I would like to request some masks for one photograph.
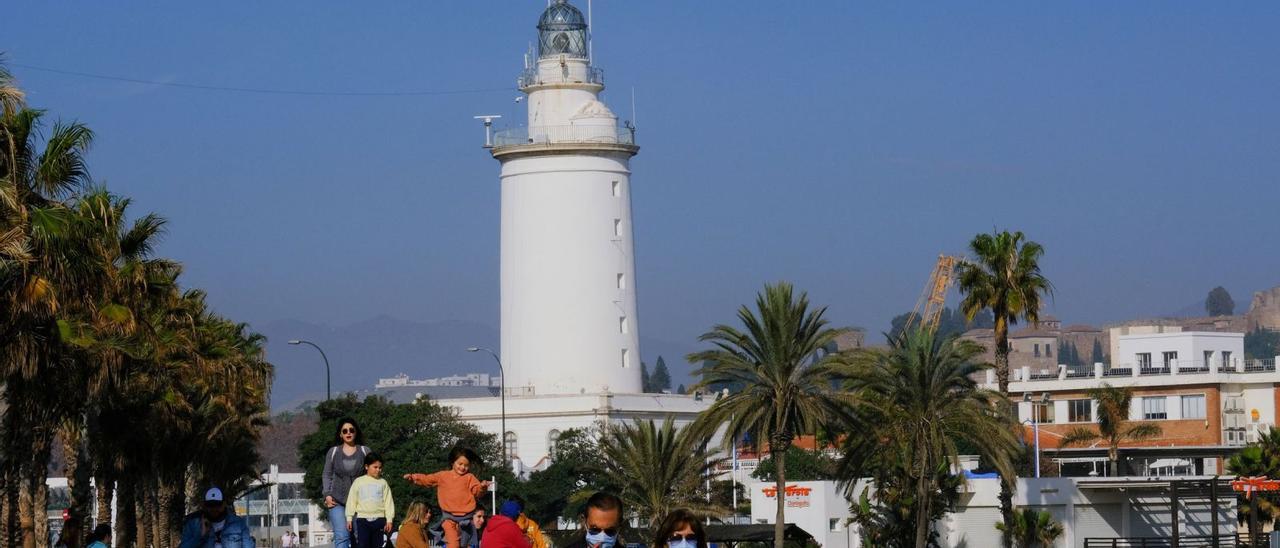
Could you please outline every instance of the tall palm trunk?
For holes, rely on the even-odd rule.
[[[151,544],[151,516],[147,499],[148,486],[146,481],[131,482],[130,490],[132,491],[136,528],[135,548],[148,548]]]
[[[64,457],[66,464],[66,475],[69,497],[68,519],[63,525],[62,539],[68,548],[79,548],[84,535],[85,525],[88,521],[90,496],[90,487],[88,479],[88,460],[84,450],[82,433],[78,421],[72,421],[59,431],[59,438],[62,443]]]
[[[113,482],[107,474],[103,471],[99,471],[94,477],[96,506],[95,524],[112,524],[112,508]],[[121,508],[123,508],[124,501],[120,501]],[[113,531],[116,530],[113,523]]]
[[[10,548],[13,544],[12,534],[15,529],[14,523],[16,503],[15,493],[8,487],[12,484],[6,461],[0,461],[0,547]]]
[[[150,532],[152,548],[170,548],[166,515],[164,508],[162,492],[163,488],[159,484],[161,480],[150,482],[148,489],[148,503],[152,526]]]
[[[35,528],[33,506],[33,495],[31,486],[29,466],[23,466],[18,479],[19,483],[18,496],[18,515],[20,542],[21,548],[35,548],[34,540]]]
[[[775,480],[776,496],[776,509],[774,535],[774,548],[783,548],[785,531],[785,502],[786,496],[785,483],[785,465],[786,447],[778,448],[780,444],[771,444],[771,458],[776,465],[776,476]]]
[[[133,548],[137,543],[139,527],[138,521],[139,515],[136,509],[136,497],[132,482],[123,479],[118,482],[115,492],[117,501],[115,520],[111,525],[116,536],[115,546],[119,548]],[[108,508],[108,518],[98,523],[110,523],[110,511]],[[106,498],[108,506],[110,503],[110,491]],[[100,499],[103,491],[99,489]],[[105,481],[103,485],[111,485]],[[103,515],[100,509],[99,516]]]
[[[48,488],[44,478],[45,474],[36,474],[35,479],[36,483],[32,486],[33,494],[33,515],[35,527],[34,532],[34,539],[36,548],[48,548],[50,543],[47,511],[48,503]]]
[[[996,307],[994,323],[995,353],[995,366],[999,392],[1008,399],[1009,393],[1009,367],[1008,314]],[[1008,532],[1013,530],[1014,524],[1014,516],[1012,504],[1012,491],[1011,486],[1017,478],[1001,478],[999,496],[1000,510],[1006,533],[1002,534],[1002,544],[1004,548],[1012,548],[1013,540]],[[1010,400],[1007,411],[1013,412],[1013,404]],[[1016,427],[1021,430],[1021,423]],[[1010,416],[1017,416],[1011,412]]]
[[[917,481],[917,490],[916,494],[917,500],[916,533],[915,548],[926,548],[928,541],[928,529],[931,497],[929,468],[926,461],[926,457],[922,454],[920,461],[920,475]]]

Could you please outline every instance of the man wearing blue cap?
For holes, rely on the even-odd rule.
[[[501,506],[499,512],[490,518],[485,525],[485,533],[481,540],[480,548],[530,548],[530,545],[522,530],[516,525],[515,519],[522,510],[520,504],[514,500],[507,500]]]
[[[255,548],[256,544],[244,520],[233,512],[229,512],[221,489],[213,487],[206,491],[201,510],[188,516],[185,521],[182,533],[180,548]]]

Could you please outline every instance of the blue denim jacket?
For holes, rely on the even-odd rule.
[[[222,548],[256,548],[256,544],[244,519],[238,515],[228,512],[225,526],[219,534],[211,531],[201,538],[201,515],[198,513],[187,518],[184,524],[180,548],[214,548],[220,542]]]

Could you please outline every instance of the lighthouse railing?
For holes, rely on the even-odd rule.
[[[604,72],[602,68],[588,66],[583,69],[576,68],[572,70],[561,71],[556,70],[546,74],[540,73],[538,66],[536,65],[524,70],[518,78],[518,88],[522,89],[528,87],[537,85],[552,84],[582,83],[604,85]]]
[[[563,126],[545,126],[513,128],[497,131],[493,138],[493,147],[501,147],[527,145],[564,144],[610,144],[635,145],[634,132],[628,128],[621,128],[611,125],[565,125]]]

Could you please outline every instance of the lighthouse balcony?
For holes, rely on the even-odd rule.
[[[604,87],[604,71],[600,68],[588,66],[584,63],[576,66],[569,66],[562,70],[540,71],[537,65],[531,67],[523,71],[518,78],[518,88],[522,90],[539,86],[550,86],[568,84],[589,84]]]
[[[541,148],[556,147],[560,145],[585,146],[597,145],[609,147],[635,147],[635,139],[634,128],[620,128],[611,125],[578,125],[523,127],[497,131],[494,136],[493,145],[495,153],[505,149],[524,148]]]

